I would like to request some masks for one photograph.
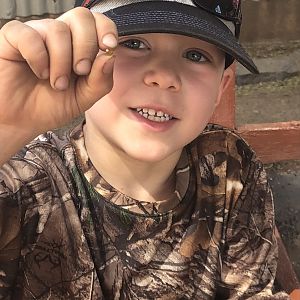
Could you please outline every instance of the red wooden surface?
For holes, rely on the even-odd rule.
[[[277,239],[278,245],[278,260],[279,262],[277,268],[276,281],[281,287],[283,289],[289,294],[293,291],[295,291],[294,294],[295,295],[300,292],[300,290],[296,291],[298,289],[300,289],[300,285],[296,274],[294,270],[291,262],[280,235],[277,228],[275,228],[275,235]],[[300,299],[300,298],[293,298],[296,299]]]
[[[265,163],[267,163],[285,160],[300,159],[300,121],[293,121],[289,122],[268,123],[262,124],[248,124],[241,126],[237,128],[238,131],[245,140],[253,147],[256,152],[258,157]]]

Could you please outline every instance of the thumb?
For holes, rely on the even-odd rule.
[[[105,54],[101,54],[96,57],[92,66],[90,74],[86,76],[78,78],[76,86],[76,93],[75,97],[81,113],[88,109],[97,101],[111,91],[113,84],[113,71],[115,59],[115,56]]]

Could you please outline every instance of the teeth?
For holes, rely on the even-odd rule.
[[[156,110],[150,109],[149,108],[148,114],[152,116],[154,116],[156,112],[154,111]]]
[[[173,119],[173,116],[167,114],[161,111],[155,111],[154,109],[142,108],[136,108],[136,110],[139,114],[148,119],[152,121],[161,122],[169,121],[169,120]]]

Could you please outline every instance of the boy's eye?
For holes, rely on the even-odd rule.
[[[129,40],[122,41],[118,44],[120,45],[131,49],[137,50],[138,49],[146,49],[147,47],[143,42],[137,39],[127,39]]]
[[[193,62],[200,63],[200,62],[204,62],[208,61],[208,60],[205,55],[200,52],[201,51],[195,50],[188,50],[184,55],[184,57]]]

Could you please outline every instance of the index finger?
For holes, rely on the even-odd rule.
[[[107,48],[112,49],[116,48],[118,44],[118,36],[117,27],[115,23],[110,19],[109,18],[102,14],[93,12],[94,13],[92,13],[95,19],[97,31],[99,47],[101,50],[105,51]]]
[[[115,48],[117,45],[117,29],[114,22],[102,14],[98,13],[92,13],[87,9],[82,7],[78,7],[58,18],[69,26],[72,38],[73,56],[73,68],[74,72],[80,75],[87,74],[89,73],[91,66],[97,55],[100,49],[104,50],[108,48]]]
[[[32,28],[26,24],[14,20],[10,22],[3,26],[0,32],[0,58],[9,60],[14,61],[26,61],[30,67],[37,77],[42,78],[46,78],[48,73],[49,61],[48,53],[43,39],[39,32]]]

